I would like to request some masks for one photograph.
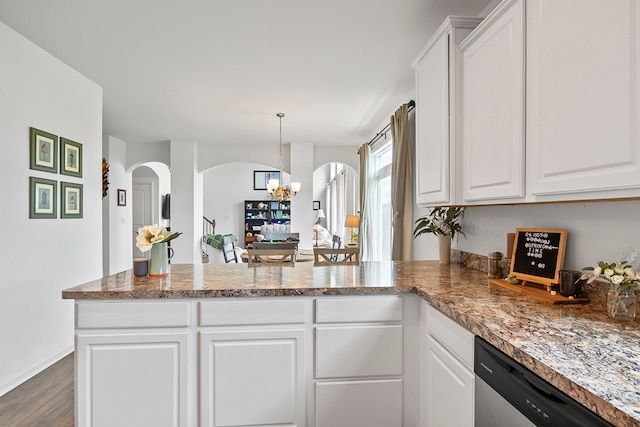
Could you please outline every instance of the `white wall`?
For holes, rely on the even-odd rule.
[[[581,270],[584,266],[591,266],[600,260],[611,262],[630,248],[640,249],[640,201],[623,201],[619,202],[603,202],[477,207],[467,208],[463,223],[468,238],[462,237],[451,246],[461,250],[486,256],[491,251],[506,252],[506,233],[513,232],[519,227],[526,227],[566,229],[568,233],[567,248],[565,256],[565,268]]]
[[[124,141],[112,136],[103,136],[103,154],[109,162],[109,188],[108,195],[102,200],[103,206],[103,212],[105,220],[103,226],[106,249],[103,255],[103,275],[107,276],[132,268],[132,211],[131,207],[132,187],[132,176],[125,168],[127,145]],[[118,190],[126,190],[126,206],[118,206]]]
[[[102,277],[102,206],[101,201],[102,89],[0,22],[0,138],[4,151],[0,158],[0,180],[2,187],[2,207],[0,215],[3,243],[0,247],[0,265],[2,272],[0,285],[0,396],[73,350],[73,301],[61,299],[61,290]],[[34,127],[83,143],[83,178],[29,170],[29,127]],[[83,184],[83,219],[61,219],[58,206],[58,219],[29,219],[29,176]]]

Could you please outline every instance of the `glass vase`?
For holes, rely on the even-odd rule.
[[[634,321],[636,314],[636,295],[631,291],[618,290],[614,288],[610,288],[607,294],[607,315],[613,319],[628,321]]]

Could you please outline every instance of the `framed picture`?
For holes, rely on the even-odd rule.
[[[280,180],[280,171],[254,171],[254,190],[267,190],[267,184],[270,179],[276,179]]]
[[[313,210],[319,210],[320,208],[320,201],[313,201]]]
[[[60,139],[60,174],[78,177],[82,177],[82,144],[70,140],[62,137]]]
[[[32,127],[30,129],[30,169],[54,173],[57,173],[57,136]]]
[[[33,177],[29,177],[29,181],[30,185],[29,198],[30,199],[29,218],[57,218],[57,212],[56,208],[57,198],[56,192],[57,188],[57,183],[56,181]]]
[[[61,213],[61,218],[82,218],[83,212],[83,188],[82,184],[78,184],[65,182],[61,182],[61,187],[60,191],[61,195],[60,199]]]
[[[126,190],[122,189],[118,189],[117,191],[117,195],[118,199],[117,204],[119,206],[126,206]]]

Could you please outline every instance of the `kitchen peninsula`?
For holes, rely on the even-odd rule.
[[[474,335],[478,335],[616,426],[640,426],[640,329],[638,321],[626,324],[610,320],[603,309],[592,304],[559,306],[532,301],[520,294],[489,286],[485,273],[456,265],[443,265],[429,261],[384,263],[365,262],[358,266],[313,267],[310,263],[287,267],[250,268],[241,264],[172,265],[169,278],[134,277],[130,270],[62,291],[63,299],[76,299],[76,426],[116,425],[175,425],[194,426],[255,425],[328,426],[353,412],[369,412],[385,425],[420,425],[424,374],[422,367],[425,308],[428,304]]]

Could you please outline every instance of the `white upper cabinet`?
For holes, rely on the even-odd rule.
[[[460,104],[456,100],[460,76],[459,68],[460,54],[457,46],[481,21],[480,18],[451,17],[447,18],[413,63],[415,69],[417,97],[416,112],[416,201],[420,206],[430,206],[453,203],[455,193],[456,157],[454,142],[458,124],[456,107]]]
[[[524,118],[525,92],[524,9],[523,0],[509,0],[502,3],[492,12],[460,46],[462,54],[462,137],[460,146],[462,151],[462,198],[458,203],[465,204],[490,201],[498,202],[502,199],[516,199],[525,197],[525,163]]]
[[[640,141],[639,137],[640,111],[640,35],[640,0],[527,0],[527,157],[530,184],[529,189],[536,200],[553,200],[640,196]]]

